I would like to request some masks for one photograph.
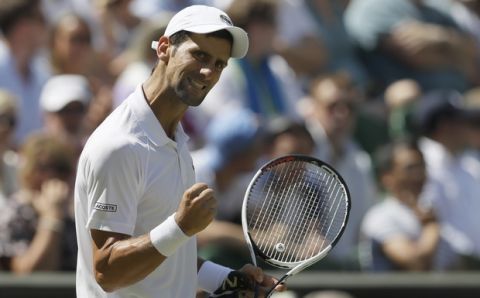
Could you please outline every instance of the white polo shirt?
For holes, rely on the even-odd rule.
[[[176,211],[185,190],[194,184],[194,171],[187,143],[188,138],[180,125],[176,128],[175,141],[168,138],[146,101],[140,85],[136,90],[99,126],[89,139],[80,157],[75,188],[75,210],[78,247],[78,260],[76,282],[78,298],[107,297],[160,297],[179,298],[194,297],[197,283],[197,261],[196,240],[194,236],[143,280],[135,284],[112,293],[105,293],[94,279],[92,249],[90,228],[127,234],[135,237],[147,233]]]

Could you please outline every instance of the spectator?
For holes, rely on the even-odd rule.
[[[85,20],[79,16],[72,13],[67,13],[54,22],[50,37],[50,60],[53,74],[59,74],[63,73],[87,75],[93,71],[90,69],[101,65],[97,65],[97,57],[95,57],[95,52],[91,43],[92,41],[90,28]]]
[[[285,117],[280,118],[276,118],[271,120],[268,126],[268,136],[266,139],[266,158],[271,159],[286,155],[292,154],[313,155],[316,149],[314,139],[303,122],[293,120]]]
[[[303,87],[308,86],[309,80],[326,69],[329,56],[329,52],[324,40],[319,31],[317,25],[313,19],[305,1],[291,0],[282,0],[278,2],[277,17],[277,21],[278,33],[274,42],[275,51],[285,59],[289,65],[295,72]],[[292,26],[291,20],[295,20],[295,26]]]
[[[352,195],[352,207],[348,225],[341,239],[326,259],[332,261],[331,265],[339,269],[353,269],[358,268],[356,248],[359,240],[360,224],[366,211],[373,203],[376,193],[370,158],[354,141],[352,135],[356,116],[355,107],[359,100],[357,89],[351,83],[348,76],[341,73],[323,77],[313,80],[309,97],[305,100],[303,109],[305,113],[306,124],[315,141],[316,151],[314,156],[332,165],[344,178]]]
[[[131,9],[133,0],[97,0],[95,4],[96,12],[97,17],[104,40],[104,54],[108,56],[107,59],[111,60],[124,51],[135,34],[138,27],[141,23],[142,19],[133,13]]]
[[[17,114],[18,124],[15,131],[14,143],[19,146],[28,134],[42,127],[41,114],[39,104],[39,97],[43,84],[48,77],[48,73],[45,69],[41,67],[38,57],[39,52],[45,43],[46,39],[46,33],[45,20],[41,10],[39,0],[4,0],[0,2],[0,30],[4,38],[4,49],[0,51],[0,88],[4,88],[13,94],[18,99],[17,108]]]
[[[419,205],[419,198],[426,180],[426,170],[423,156],[415,141],[402,139],[384,147],[378,152],[376,162],[379,180],[386,192],[386,198],[368,211],[362,224],[362,232],[367,241],[368,264],[364,264],[367,269],[375,271],[405,270],[410,271],[421,271],[434,269],[434,259],[439,241],[439,226],[434,215],[431,211],[424,211]]]
[[[88,126],[86,129],[90,132],[94,130],[98,125],[110,112],[112,108],[112,101],[111,90],[113,82],[112,78],[108,71],[108,66],[107,61],[103,60],[93,46],[91,36],[91,30],[84,18],[74,14],[68,14],[63,16],[53,25],[50,42],[50,53],[52,70],[54,75],[67,74],[75,74],[85,76],[89,81],[93,95],[86,117]]]
[[[466,116],[463,98],[458,92],[449,90],[438,90],[427,93],[420,101],[415,112],[415,118],[421,134],[420,147],[425,158],[429,180],[422,195],[422,202],[425,206],[433,208],[438,217],[442,235],[459,255],[480,257],[480,235],[477,230],[480,223],[477,212],[480,208],[480,201],[478,197],[480,190],[480,185],[474,177],[464,166],[461,161],[468,141],[467,136]]]
[[[226,110],[214,117],[207,127],[206,132],[206,146],[192,153],[196,176],[196,180],[205,182],[215,191],[217,202],[217,215],[215,220],[203,231],[198,234],[199,245],[201,249],[200,253],[206,258],[235,267],[249,261],[249,255],[245,245],[241,222],[241,210],[244,194],[263,150],[262,138],[263,134],[259,120],[254,113],[248,110],[232,108]]]
[[[41,135],[32,135],[26,141],[21,149],[20,189],[15,193],[2,210],[2,215],[0,219],[0,255],[8,269],[15,273],[29,273],[35,271],[66,270],[74,270],[76,262],[76,248],[75,227],[72,216],[73,206],[71,198],[75,164],[73,153],[71,148],[53,136]]]
[[[346,28],[360,49],[364,60],[376,85],[377,92],[383,92],[385,87],[389,84],[400,79],[409,78],[418,82],[423,90],[427,91],[438,88],[449,88],[464,91],[475,81],[477,70],[475,64],[477,52],[472,36],[461,30],[451,17],[438,9],[428,1],[420,0],[352,0],[349,5],[346,12]]]
[[[16,103],[17,101],[11,93],[4,90],[0,89],[0,202],[10,197],[17,188],[17,182],[16,175],[17,177],[18,158],[17,153],[13,150],[12,145],[14,131],[17,123],[16,114]]]
[[[234,0],[228,10],[228,14],[232,17],[232,21],[244,29],[249,35],[251,43],[246,57],[235,61],[230,61],[218,83],[212,90],[207,97],[201,108],[210,118],[224,106],[232,105],[245,107],[260,115],[264,119],[280,116],[298,117],[295,107],[296,103],[302,94],[293,72],[284,59],[274,53],[273,40],[276,33],[276,2],[268,0]]]
[[[86,78],[80,75],[60,75],[52,77],[44,86],[40,99],[41,108],[44,112],[45,127],[44,131],[49,134],[57,136],[74,147],[78,155],[79,155],[88,136],[85,127],[85,117],[92,95],[89,84]]]
[[[306,74],[310,79],[323,73],[346,71],[352,78],[353,82],[363,89],[367,87],[368,79],[367,73],[358,57],[353,43],[345,28],[344,21],[344,12],[349,1],[343,0],[280,0],[278,21],[279,33],[279,52],[298,73]],[[293,26],[291,20],[296,20]]]

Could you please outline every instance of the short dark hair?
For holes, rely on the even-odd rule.
[[[447,89],[436,89],[425,94],[416,105],[416,109],[414,112],[414,122],[419,133],[431,137],[442,123],[465,119],[465,111],[463,107],[463,97],[458,91]]]
[[[170,36],[169,40],[172,45],[177,46],[184,42],[190,35],[191,33],[187,31],[183,30],[182,30]],[[233,45],[233,37],[229,31],[225,30],[218,30],[220,31],[216,31],[206,34],[206,35],[210,37],[214,37],[224,39],[228,41]]]
[[[267,131],[266,142],[269,144],[273,144],[274,140],[280,136],[280,135],[287,134],[303,137],[314,147],[315,146],[315,142],[310,132],[307,128],[305,122],[299,120],[295,120],[288,117],[281,116],[272,119],[267,122]]]
[[[172,45],[176,47],[180,45],[182,43],[189,37],[191,33],[187,31],[183,30],[182,30],[175,33],[169,37],[170,43]],[[228,40],[233,47],[233,37],[229,31],[225,30],[218,30],[220,31],[215,31],[211,33],[205,34],[208,36],[220,38]],[[151,73],[153,73],[158,63],[158,59],[157,61],[153,67]]]
[[[380,177],[393,169],[395,155],[397,150],[403,148],[416,151],[422,154],[418,144],[418,138],[411,136],[407,136],[400,138],[396,139],[389,143],[383,146],[376,151],[374,155],[374,166],[377,177]]]
[[[8,35],[8,34],[12,29],[18,21],[24,18],[34,17],[39,12],[40,0],[0,0],[0,29],[4,35]]]

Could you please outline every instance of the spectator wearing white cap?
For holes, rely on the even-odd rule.
[[[262,292],[276,282],[274,278],[264,275],[261,269],[252,265],[245,265],[238,271],[197,258],[196,234],[205,229],[215,217],[217,204],[213,191],[206,183],[196,183],[192,159],[188,150],[187,138],[180,121],[189,107],[200,105],[211,88],[215,85],[231,57],[235,58],[244,57],[248,48],[248,37],[245,31],[233,25],[229,17],[222,11],[212,7],[199,5],[187,7],[172,17],[163,35],[153,43],[157,58],[157,63],[150,76],[123,103],[118,106],[92,134],[86,144],[79,160],[75,191],[75,212],[79,253],[76,278],[77,297],[162,297],[177,298],[194,297],[197,287],[219,296],[224,291],[223,284],[229,287],[228,279],[234,276],[244,281],[236,285],[250,285],[257,281]],[[242,289],[252,291],[251,286]]]
[[[69,74],[55,76],[48,80],[43,89],[40,98],[40,104],[41,108],[44,113],[44,127],[46,132],[56,135],[68,142],[76,145],[76,149],[81,149],[86,137],[84,126],[86,112],[93,95],[92,95],[89,83],[85,76]]]

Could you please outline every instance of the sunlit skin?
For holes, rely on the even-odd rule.
[[[142,86],[148,102],[160,123],[171,138],[176,126],[189,106],[197,106],[201,104],[207,94],[218,81],[223,70],[226,66],[231,52],[231,45],[228,40],[220,38],[197,34],[192,34],[186,41],[177,46],[171,45],[168,38],[163,36],[159,40],[157,51],[159,62],[152,75]]]

